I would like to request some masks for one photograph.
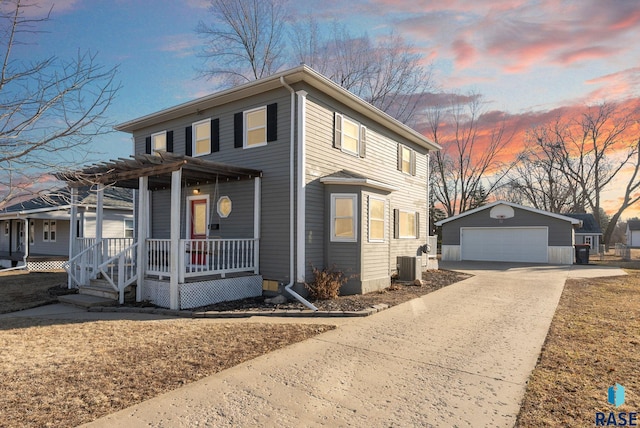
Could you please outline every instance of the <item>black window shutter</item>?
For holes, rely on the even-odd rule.
[[[234,115],[234,148],[243,148],[243,112],[239,112]]]
[[[192,140],[192,126],[189,126],[185,128],[185,155],[188,156],[192,156],[193,141]]]
[[[145,140],[145,153],[147,154],[151,154],[151,136],[147,136]]]
[[[267,142],[277,141],[277,103],[267,105]]]
[[[398,144],[397,159],[397,169],[400,171],[402,171],[402,145]]]
[[[211,122],[210,128],[211,134],[211,151],[213,152],[217,152],[220,150],[219,127],[219,119],[213,119]]]
[[[361,126],[360,129],[360,140],[359,155],[362,159],[366,157],[366,145],[367,129],[365,126]]]
[[[173,152],[173,131],[168,131],[166,134],[166,151],[169,152]]]
[[[398,209],[394,209],[394,239],[398,239],[399,237],[399,222],[400,218],[399,214],[400,214]]]
[[[335,113],[334,118],[334,147],[340,149],[341,149],[342,135],[342,115],[338,113]]]
[[[415,220],[416,234],[416,238],[420,238],[420,220],[419,212],[415,212]]]

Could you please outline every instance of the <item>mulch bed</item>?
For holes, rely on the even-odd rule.
[[[458,282],[471,276],[463,273],[444,270],[428,270],[423,273],[423,286],[416,286],[411,283],[395,282],[389,287],[383,290],[362,295],[339,296],[338,298],[329,300],[310,300],[320,311],[360,311],[378,304],[386,304],[390,306],[394,306],[424,295],[456,282]],[[263,296],[219,303],[194,309],[194,311],[246,311],[267,312],[277,310],[302,310],[307,309],[302,303],[291,299],[286,303],[280,304],[268,304]]]

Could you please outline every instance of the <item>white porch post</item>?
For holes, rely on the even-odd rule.
[[[70,216],[69,239],[69,260],[75,256],[77,230],[78,226],[77,217],[78,211],[77,207],[78,197],[78,189],[74,187],[70,187]],[[68,277],[68,287],[69,289],[73,288],[73,282],[70,274]]]
[[[147,255],[146,244],[148,228],[149,215],[148,192],[148,177],[139,177],[138,205],[137,216],[137,240],[138,244],[137,251],[137,262],[136,266],[137,274],[136,301],[142,301],[145,272],[147,264]]]
[[[97,273],[97,266],[103,262],[102,245],[103,214],[103,206],[104,186],[101,182],[100,184],[98,184],[96,196],[97,196],[96,209],[96,217],[95,234],[97,247],[94,253],[94,268],[92,276],[96,279]]]
[[[172,171],[171,184],[171,197],[170,220],[170,309],[180,309],[178,281],[179,275],[179,271],[182,267],[181,259],[184,257],[179,253],[180,243],[180,222],[181,186],[181,176],[182,170]]]
[[[259,263],[260,253],[259,248],[261,229],[260,231],[261,219],[261,177],[255,177],[254,182],[254,273],[259,275]]]

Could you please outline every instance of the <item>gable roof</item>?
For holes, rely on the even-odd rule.
[[[575,230],[576,233],[581,234],[592,234],[601,235],[602,233],[600,226],[596,221],[594,216],[589,213],[568,213],[563,215],[570,217],[575,218],[581,221],[582,223],[581,227]]]
[[[439,221],[434,225],[439,226],[466,216],[474,214],[481,211],[493,208],[493,207],[501,204],[527,211],[569,222],[573,225],[579,225],[580,220],[566,216],[537,209],[535,208],[529,207],[506,201],[500,200],[465,212]]]
[[[0,218],[14,217],[17,215],[23,215],[64,210],[70,207],[70,189],[67,187],[49,191],[45,194],[12,205],[0,210]],[[105,208],[133,209],[132,190],[113,187],[105,187],[103,202]],[[91,206],[95,206],[97,201],[96,193],[87,187],[79,188],[78,197],[78,205]]]
[[[326,77],[304,64],[297,67],[229,89],[206,96],[135,119],[120,124],[115,127],[116,130],[132,133],[139,129],[195,113],[200,111],[259,94],[264,92],[300,82],[304,82],[315,88],[410,141],[429,150],[439,150],[441,147],[413,129],[409,127],[357,96],[348,91]]]
[[[640,220],[628,220],[627,225],[628,229],[631,230],[640,230]]]

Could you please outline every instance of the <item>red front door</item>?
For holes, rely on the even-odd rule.
[[[190,239],[205,239],[207,236],[207,199],[192,199],[190,202]],[[206,264],[206,243],[202,242],[203,243],[191,243],[191,263],[201,265]]]

